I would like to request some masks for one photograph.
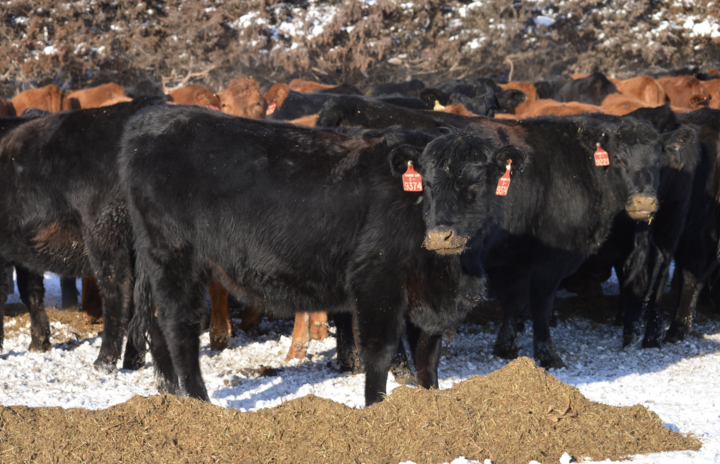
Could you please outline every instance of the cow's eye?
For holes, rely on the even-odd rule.
[[[482,177],[477,179],[473,182],[473,185],[476,184],[485,182],[484,181],[484,179]]]
[[[624,166],[624,162],[622,160],[619,156],[615,156],[615,162],[618,164],[622,166]]]

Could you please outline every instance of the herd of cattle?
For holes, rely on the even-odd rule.
[[[43,271],[70,277],[83,276],[83,310],[89,319],[104,318],[102,343],[95,367],[111,371],[122,355],[124,332],[129,330],[123,366],[132,370],[142,366],[148,341],[161,391],[208,400],[199,365],[199,340],[207,291],[211,300],[210,344],[217,350],[229,346],[228,293],[247,300],[243,329],[256,321],[262,312],[296,319],[289,357],[304,357],[309,339],[327,336],[327,314],[332,314],[337,328],[338,360],[342,366],[356,366],[356,343],[366,369],[366,404],[382,400],[390,367],[404,352],[401,337],[406,334],[420,386],[436,388],[442,333],[462,321],[488,291],[500,300],[505,314],[493,351],[506,359],[518,356],[517,334],[527,316],[533,321],[534,355],[543,367],[563,367],[549,332],[556,290],[606,279],[614,267],[622,285],[618,319],[623,325],[623,345],[638,343],[647,348],[683,339],[690,329],[699,294],[718,266],[720,109],[720,77],[713,72],[653,79],[646,76],[620,81],[599,74],[573,76],[566,82],[512,82],[500,85],[488,79],[450,80],[429,88],[419,81],[375,85],[361,91],[350,85],[332,86],[297,80],[262,91],[252,77],[235,79],[219,94],[195,84],[167,93],[148,81],[125,89],[113,83],[65,94],[55,85],[23,92],[0,106],[0,312],[8,296],[7,266],[16,266],[20,294],[31,314],[31,350],[50,350],[48,319],[43,306]],[[668,332],[664,334],[660,309],[672,259],[682,288]],[[407,178],[417,169],[421,183]]]

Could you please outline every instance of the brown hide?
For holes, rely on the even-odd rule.
[[[36,108],[50,112],[57,112],[61,110],[62,106],[62,91],[57,85],[51,84],[40,88],[27,90],[16,96],[9,102],[6,103],[9,116],[20,115],[28,108]]]
[[[642,75],[626,80],[610,79],[616,86],[619,92],[625,95],[631,96],[642,101],[654,106],[663,105],[668,101],[666,93],[662,85],[656,80],[648,76]]]
[[[172,102],[178,104],[208,107],[212,109],[219,110],[220,104],[220,100],[217,94],[206,88],[200,85],[195,84],[186,86],[170,91],[168,94]]]
[[[711,80],[702,82],[704,86],[712,98],[710,101],[709,107],[715,109],[720,109],[720,79],[715,79]]]
[[[311,127],[315,127],[317,120],[319,116],[319,112],[315,114],[308,115],[289,121],[287,121],[293,124]]]
[[[266,111],[266,115],[270,115],[276,110],[280,108],[285,100],[289,94],[289,87],[285,84],[274,84],[265,94],[265,99],[268,103],[268,107]],[[313,124],[314,127],[314,121]]]
[[[663,77],[656,79],[663,87],[670,101],[671,105],[681,108],[692,109],[697,109],[708,105],[711,99],[710,94],[701,81],[694,77],[695,76],[681,76]]]
[[[317,90],[332,88],[337,86],[331,85],[323,84],[311,81],[307,81],[299,79],[293,79],[288,85],[289,90],[305,93],[311,93]]]
[[[550,99],[538,99],[527,106],[522,114],[516,114],[524,118],[545,115],[556,115],[561,116],[578,114],[587,112],[590,113],[602,111],[600,107],[593,105],[576,102],[571,102],[563,103]]]
[[[113,83],[109,83],[87,89],[71,92],[63,96],[62,105],[62,110],[95,108],[100,107],[106,102],[117,98],[125,96],[123,88],[117,84]]]

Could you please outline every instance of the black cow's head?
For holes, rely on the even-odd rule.
[[[650,125],[632,118],[621,118],[618,125],[609,125],[595,122],[591,116],[580,123],[579,139],[589,157],[593,156],[598,147],[602,147],[608,153],[609,165],[604,167],[596,166],[593,172],[598,180],[599,187],[604,190],[607,197],[611,196],[624,202],[626,211],[633,220],[651,221],[659,206],[656,194],[660,178],[660,165],[662,154],[662,140],[657,131]]]
[[[477,135],[454,133],[436,139],[427,145],[420,160],[424,189],[424,217],[427,229],[424,247],[442,254],[456,254],[465,250],[470,240],[477,237],[482,243],[484,235],[489,235],[499,222],[499,216],[502,212],[502,197],[495,195],[499,180],[509,164],[511,180],[523,167],[527,156],[523,151],[513,146],[502,146],[494,140]]]

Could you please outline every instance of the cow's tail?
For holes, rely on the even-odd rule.
[[[128,327],[128,336],[139,350],[144,350],[146,346],[151,345],[152,341],[149,336],[155,316],[155,306],[150,283],[142,258],[138,256],[135,262],[135,267],[134,306],[134,313]]]

